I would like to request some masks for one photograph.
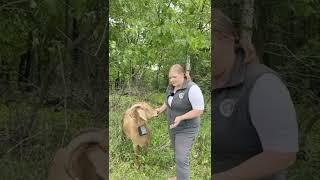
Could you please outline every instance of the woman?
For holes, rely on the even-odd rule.
[[[169,132],[170,137],[172,146],[174,150],[175,159],[176,165],[176,176],[178,180],[189,180],[189,159],[188,157],[193,143],[195,138],[198,133],[200,124],[200,116],[203,112],[204,108],[204,101],[202,93],[199,87],[195,83],[191,81],[189,76],[185,73],[183,68],[180,64],[176,64],[171,67],[169,73],[169,85],[166,91],[166,95],[164,104],[159,108],[156,109],[158,114],[166,110]],[[170,179],[176,179],[174,177]]]
[[[239,39],[232,23],[230,19],[226,16],[218,9],[214,9],[213,20],[213,31],[214,47],[212,52],[213,58],[213,71],[214,85],[212,95],[213,108],[212,119],[214,123],[213,146],[214,157],[213,164],[213,180],[244,180],[248,179],[279,180],[285,179],[285,169],[289,167],[295,160],[296,154],[298,150],[298,131],[295,110],[287,88],[281,80],[276,72],[261,64],[259,64],[253,47],[249,42],[244,39]]]

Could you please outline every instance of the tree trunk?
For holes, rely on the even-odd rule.
[[[20,90],[22,91],[26,91],[27,89],[27,84],[29,79],[30,71],[31,65],[30,67],[31,59],[31,51],[30,49],[25,53],[20,56],[20,62],[18,72],[18,85]]]
[[[94,81],[93,94],[94,92],[94,107],[95,115],[98,116],[103,115],[106,111],[106,104],[105,100],[106,96],[105,92],[106,78],[105,80],[106,74],[106,68],[105,68],[107,64],[102,58],[96,58],[96,77]]]
[[[69,0],[65,0],[65,32],[64,32],[66,36],[65,39],[65,49],[68,49],[69,47],[69,42],[68,38],[70,33],[69,34],[70,30],[69,32],[70,27],[68,26],[70,26],[69,23],[70,25],[69,20]]]
[[[264,63],[264,49],[265,31],[265,22],[266,22],[268,17],[267,16],[263,2],[259,1],[256,2],[256,6],[257,10],[254,12],[256,19],[256,23],[258,26],[258,28],[253,30],[253,38],[252,42],[254,45],[259,62]]]
[[[159,90],[160,84],[159,80],[160,80],[159,76],[160,76],[161,65],[159,64],[158,66],[156,78],[156,89]]]
[[[243,0],[242,16],[241,21],[242,26],[241,29],[241,37],[249,40],[250,43],[252,39],[253,26],[253,22],[254,8],[254,0]]]
[[[39,68],[38,70],[39,64],[39,54],[38,47],[39,47],[37,43],[36,42],[36,38],[37,34],[34,32],[32,32],[32,43],[31,45],[32,49],[31,51],[32,57],[30,73],[30,77],[29,79],[30,81],[33,85],[35,85],[30,87],[31,89],[36,90],[37,90],[37,93],[39,93],[37,89],[34,88],[34,86],[39,87],[40,83],[39,82]]]

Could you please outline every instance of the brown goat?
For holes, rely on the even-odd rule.
[[[106,179],[107,160],[107,156],[106,143],[107,133],[106,129],[90,129],[82,132],[76,137],[64,148],[59,149],[50,163],[49,167],[48,176],[48,180],[101,180]]]
[[[136,168],[139,168],[138,155],[138,146],[143,147],[146,153],[150,143],[151,135],[150,129],[147,123],[148,119],[157,116],[157,111],[154,109],[148,104],[144,102],[140,102],[132,106],[124,113],[122,121],[122,128],[123,134],[124,134],[131,140],[133,144],[134,156],[134,164]],[[146,127],[147,133],[147,134],[140,136],[138,129],[138,128],[142,126]]]

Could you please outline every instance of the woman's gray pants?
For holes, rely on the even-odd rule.
[[[171,142],[172,147],[173,147],[176,166],[176,172],[177,180],[189,180],[189,153],[190,155],[192,145],[199,131],[199,127],[194,127],[190,128],[180,129],[173,128],[175,129],[169,129],[169,131]]]

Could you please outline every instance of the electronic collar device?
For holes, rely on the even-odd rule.
[[[138,129],[139,135],[142,136],[147,134],[147,128],[146,130],[145,126],[141,125],[143,126],[139,126]]]

